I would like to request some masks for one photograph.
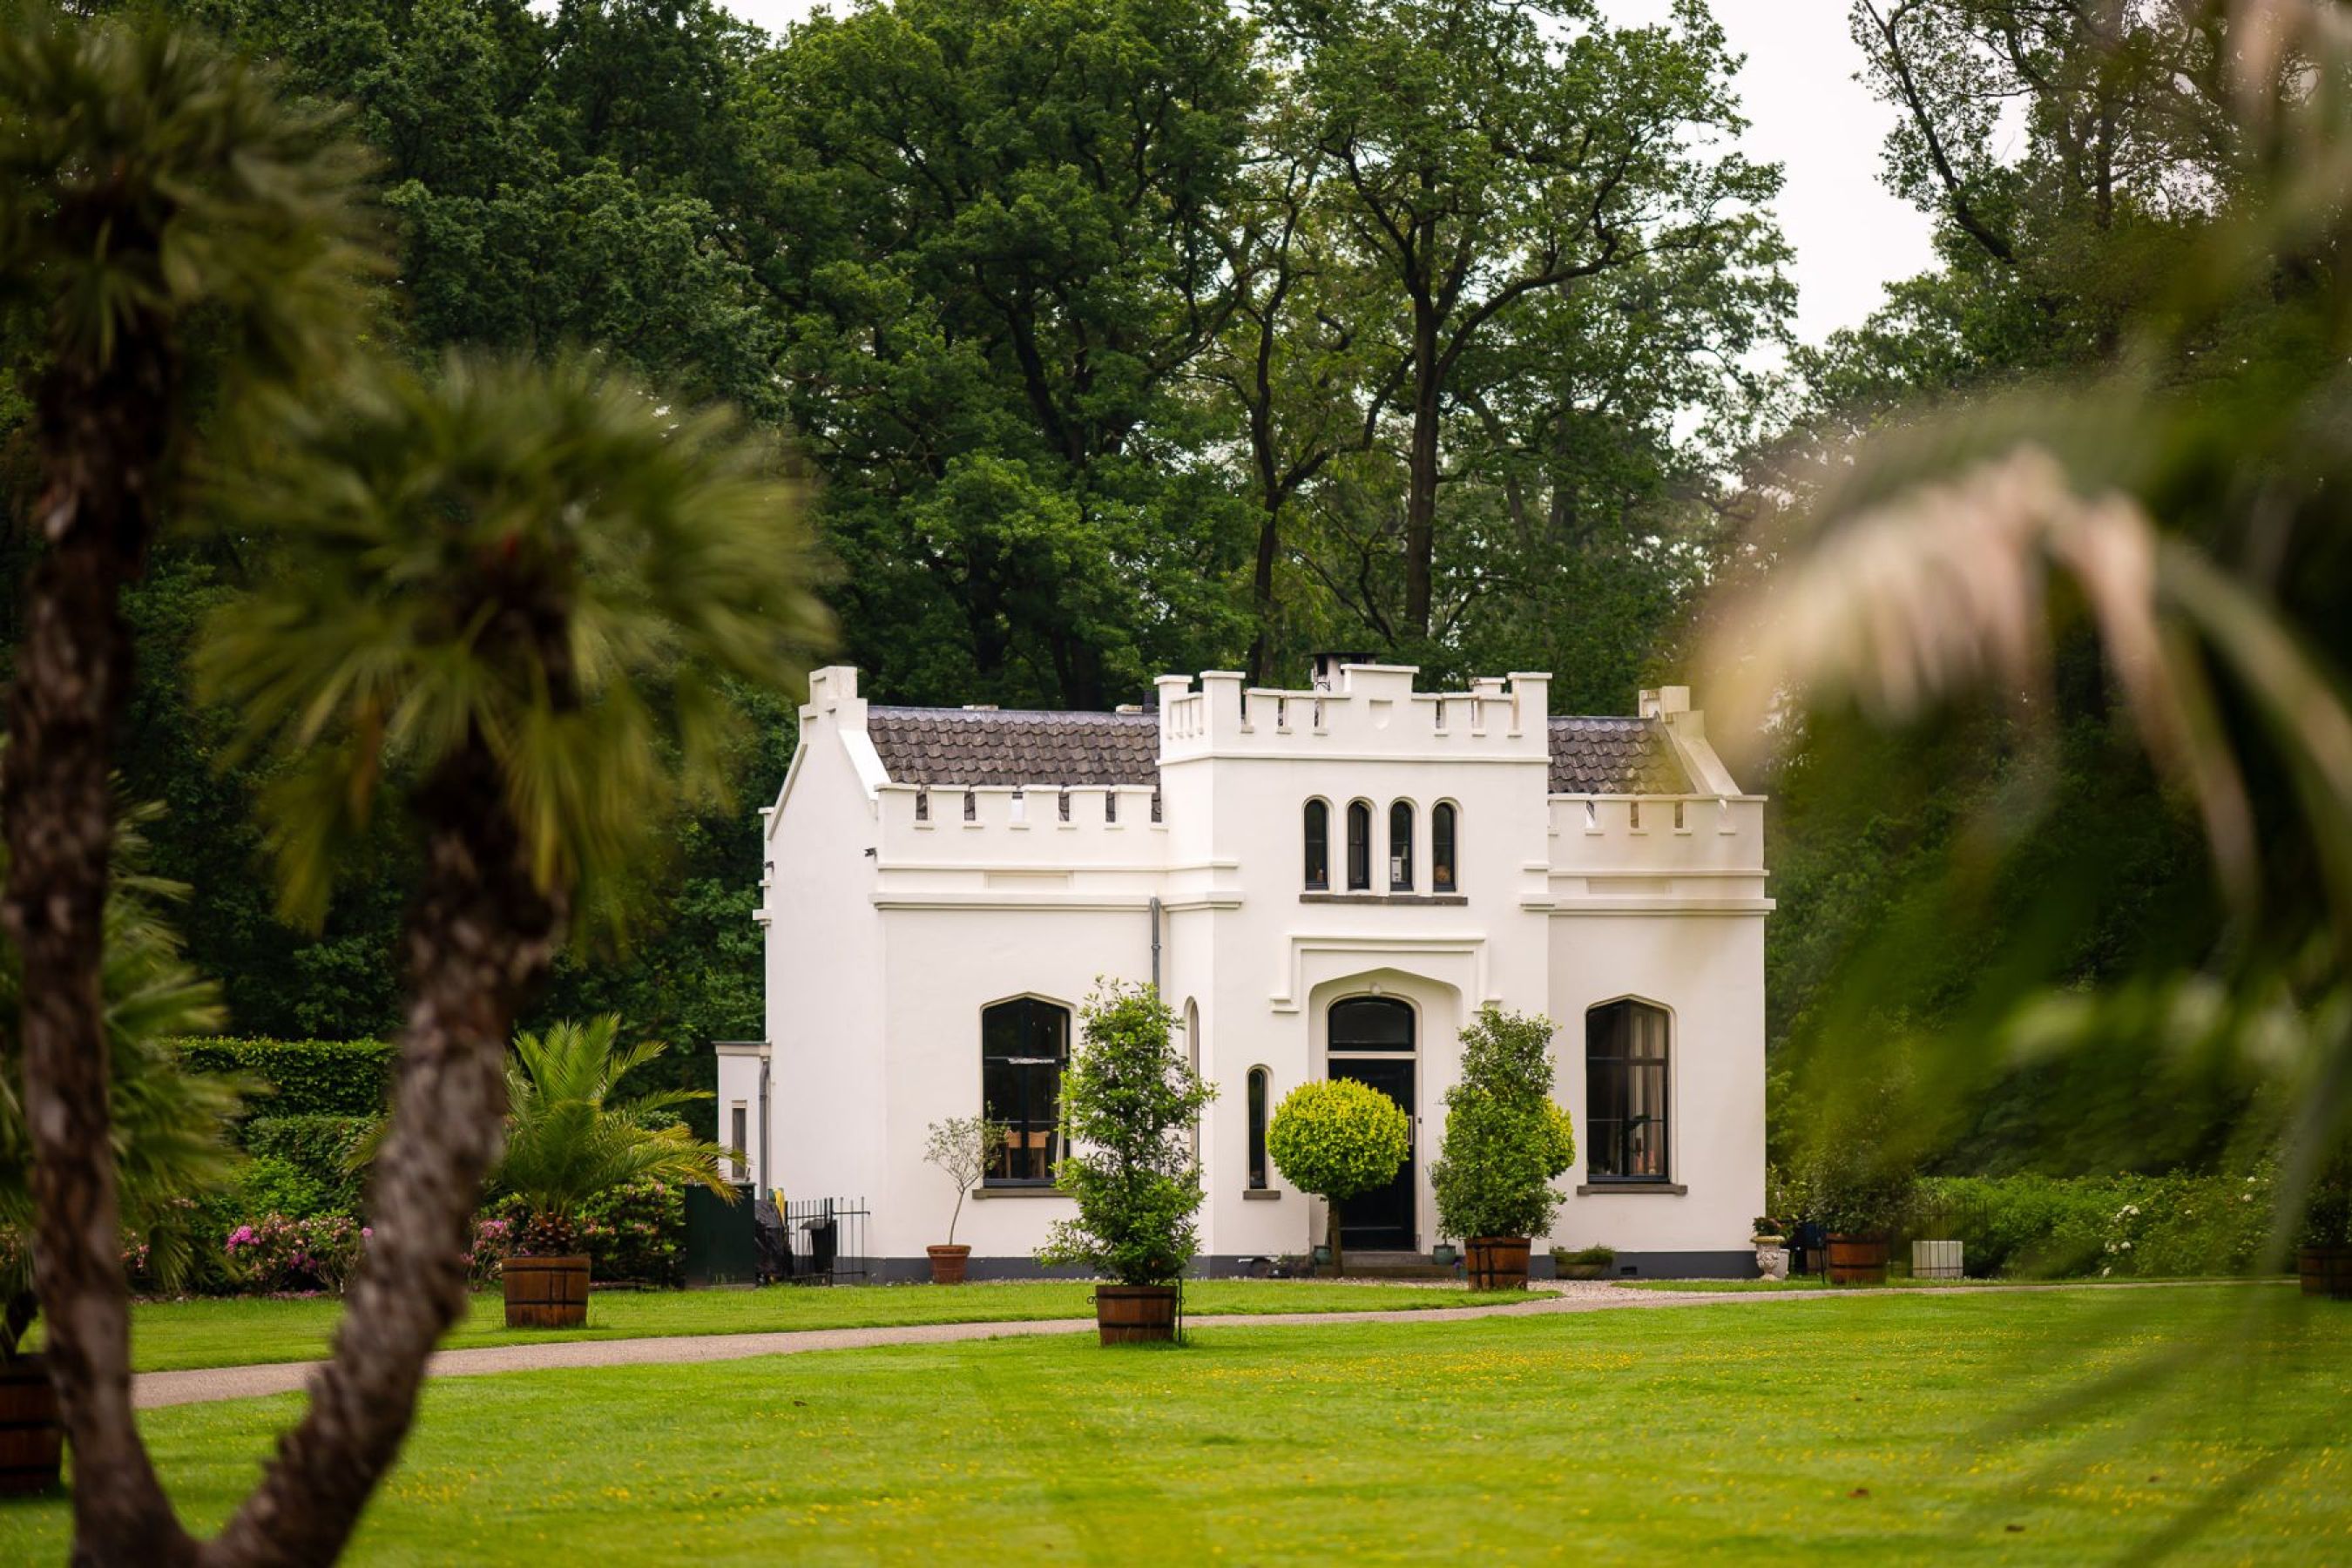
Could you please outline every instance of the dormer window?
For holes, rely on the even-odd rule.
[[[1350,891],[1370,891],[1371,887],[1370,805],[1363,801],[1351,802],[1347,810],[1347,889]]]
[[[1389,822],[1389,887],[1391,891],[1411,891],[1413,886],[1413,844],[1414,811],[1411,802],[1396,801],[1391,806]]]
[[[1328,805],[1319,799],[1307,802],[1304,812],[1304,887],[1309,890],[1327,890],[1329,886],[1329,816]]]

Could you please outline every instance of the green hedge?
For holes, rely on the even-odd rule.
[[[1927,1178],[1918,1184],[1927,1214],[1939,1214],[1946,1223],[1931,1226],[1964,1242],[1967,1271],[1972,1275],[2129,1278],[2239,1274],[2252,1267],[2262,1252],[2273,1221],[2273,1175],[2267,1167],[2234,1175],[2135,1175],[2065,1179],[2039,1176]]]
[[[358,1214],[363,1178],[349,1171],[349,1161],[377,1120],[371,1117],[320,1115],[261,1116],[247,1122],[242,1131],[242,1143],[256,1161],[279,1163],[315,1181],[323,1191],[325,1207],[337,1212]],[[284,1212],[298,1214],[315,1212],[287,1207]]]
[[[183,1063],[194,1071],[254,1079],[268,1088],[250,1107],[251,1115],[278,1119],[310,1116],[372,1117],[381,1114],[387,1105],[396,1058],[393,1046],[374,1041],[293,1041],[251,1038],[204,1037],[173,1042]]]

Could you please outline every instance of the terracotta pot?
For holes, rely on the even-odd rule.
[[[1528,1280],[1530,1238],[1524,1237],[1485,1237],[1467,1239],[1467,1274],[1470,1289],[1481,1290],[1524,1289]]]
[[[591,1261],[586,1256],[553,1257],[518,1257],[505,1258],[502,1272],[506,1325],[509,1328],[568,1328],[584,1325]]]
[[[1831,1284],[1883,1284],[1886,1282],[1889,1248],[1886,1239],[1832,1233],[1827,1238],[1827,1272]]]
[[[1127,1286],[1103,1285],[1095,1291],[1099,1341],[1102,1345],[1173,1341],[1178,1291],[1174,1286]]]
[[[0,1364],[0,1495],[29,1495],[55,1490],[59,1485],[63,1436],[56,1395],[42,1354],[26,1354]]]
[[[931,1245],[926,1249],[929,1258],[932,1282],[936,1285],[960,1284],[965,1281],[971,1248],[968,1245]]]
[[[2302,1294],[2352,1300],[2352,1246],[2340,1246],[2300,1248],[2296,1258]]]

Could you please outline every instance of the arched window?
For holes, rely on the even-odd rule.
[[[982,1011],[982,1094],[984,1117],[1005,1127],[1003,1145],[992,1161],[986,1179],[992,1184],[1043,1184],[1052,1182],[1055,1163],[1061,1158],[1059,1101],[1062,1073],[1068,1060],[1070,1014],[1066,1008],[1040,999],[1024,997],[989,1006]]]
[[[1328,805],[1320,800],[1309,800],[1304,809],[1304,886],[1310,890],[1328,889],[1329,885],[1329,827]]]
[[[1367,802],[1355,801],[1347,809],[1347,889],[1351,891],[1369,890],[1371,885],[1370,807]]]
[[[1391,805],[1389,821],[1389,887],[1391,891],[1410,891],[1413,886],[1413,843],[1414,812],[1411,803],[1400,800]]]
[[[1433,807],[1432,828],[1432,858],[1433,890],[1439,893],[1452,893],[1457,890],[1456,856],[1457,850],[1457,810],[1451,803],[1441,803]]]
[[[1587,1014],[1587,1180],[1595,1183],[1616,1181],[1663,1182],[1668,1180],[1669,1015],[1662,1008],[1637,1000],[1620,1000],[1591,1008]]]
[[[1264,1190],[1269,1185],[1266,1138],[1269,1113],[1270,1075],[1267,1068],[1259,1067],[1251,1068],[1247,1076],[1247,1183],[1251,1190]]]

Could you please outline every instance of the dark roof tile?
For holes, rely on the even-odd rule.
[[[1624,717],[1558,716],[1549,720],[1549,790],[1555,795],[1675,795],[1690,793],[1687,780],[1662,724],[1656,721]]]

